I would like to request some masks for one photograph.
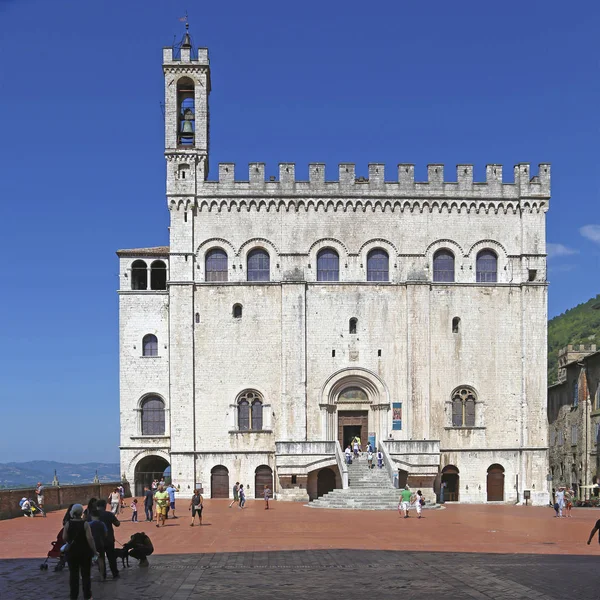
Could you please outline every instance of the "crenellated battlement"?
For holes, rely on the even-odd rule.
[[[456,181],[446,181],[444,174],[444,164],[428,164],[428,176],[425,182],[415,181],[414,165],[402,163],[397,166],[396,181],[385,180],[385,165],[378,163],[368,164],[368,177],[357,177],[354,163],[340,163],[338,169],[339,176],[336,181],[325,181],[325,163],[309,163],[309,181],[298,181],[295,177],[295,163],[279,163],[279,177],[265,177],[265,163],[249,163],[248,179],[236,181],[236,165],[232,163],[220,163],[218,181],[203,181],[198,184],[198,197],[228,196],[254,196],[271,197],[292,196],[373,197],[510,199],[533,198],[547,200],[550,196],[550,164],[544,163],[539,165],[537,174],[532,176],[530,165],[526,163],[517,164],[514,168],[514,178],[512,182],[503,182],[503,165],[491,164],[486,166],[486,182],[473,181],[473,165],[459,164],[456,168]]]

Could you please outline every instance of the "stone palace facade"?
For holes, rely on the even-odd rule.
[[[219,164],[217,181],[208,180],[210,68],[207,49],[193,49],[187,34],[180,48],[163,49],[165,88],[165,148],[170,246],[119,250],[121,470],[139,494],[143,485],[167,469],[186,497],[199,485],[207,497],[227,497],[236,480],[249,487],[249,497],[259,496],[268,482],[279,500],[308,500],[348,483],[342,449],[355,434],[381,448],[391,478],[437,492],[444,481],[446,499],[468,502],[517,502],[528,489],[535,504],[547,504],[546,330],[547,310],[545,219],[550,197],[550,166],[542,163],[535,175],[525,163],[514,167],[514,182],[504,184],[502,165],[487,165],[485,182],[473,182],[473,165],[458,165],[454,181],[446,181],[443,164],[429,165],[427,182],[415,182],[413,164],[400,164],[394,174],[382,164],[368,164],[368,177],[356,177],[354,164],[339,164],[339,179],[327,181],[323,163],[309,164],[309,181],[296,180],[294,164],[279,164],[279,177],[266,177],[264,163],[253,163],[240,179],[234,164]]]

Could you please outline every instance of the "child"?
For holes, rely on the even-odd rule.
[[[135,497],[132,501],[131,507],[132,511],[132,522],[138,522],[138,513],[137,500]]]

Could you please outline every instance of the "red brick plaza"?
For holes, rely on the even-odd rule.
[[[155,555],[236,552],[333,549],[405,550],[439,552],[470,552],[474,553],[600,555],[600,548],[597,540],[590,546],[585,545],[589,532],[600,515],[599,509],[574,509],[572,518],[556,519],[551,508],[492,505],[462,505],[446,504],[444,510],[423,510],[424,518],[419,521],[412,512],[410,519],[401,519],[395,511],[361,511],[313,509],[298,503],[273,503],[267,512],[262,501],[248,501],[246,509],[230,508],[227,500],[205,500],[204,526],[189,527],[188,501],[179,500],[177,512],[179,519],[170,519],[165,527],[159,529],[143,520],[143,510],[139,524],[130,522],[131,511],[128,507],[119,517],[123,524],[116,531],[116,539],[124,544],[134,531],[144,531],[149,534],[155,546]],[[23,517],[0,522],[0,559],[45,557],[60,527],[64,511],[49,514],[47,518],[28,519]]]

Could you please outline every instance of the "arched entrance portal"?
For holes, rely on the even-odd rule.
[[[256,468],[255,475],[255,498],[264,498],[264,488],[268,485],[271,490],[271,493],[273,493],[273,476],[272,469],[266,465],[262,465]]]
[[[336,488],[336,476],[333,470],[329,468],[323,468],[318,472],[317,479],[317,496],[319,497],[332,491]]]
[[[448,465],[442,469],[441,483],[446,484],[444,488],[444,501],[459,501],[459,471],[457,467],[453,465]],[[440,498],[441,500],[441,493]]]
[[[487,501],[504,501],[504,468],[498,464],[493,464],[488,468],[487,475]]]
[[[229,498],[229,478],[228,469],[222,465],[216,465],[211,471],[211,498]]]
[[[145,486],[150,487],[154,479],[164,479],[166,483],[170,483],[170,466],[167,460],[161,456],[151,455],[145,457],[138,462],[135,468],[134,479],[135,496],[143,496]]]

